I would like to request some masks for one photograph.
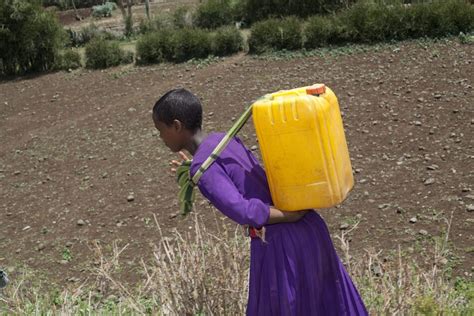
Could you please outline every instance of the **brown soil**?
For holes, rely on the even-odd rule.
[[[461,45],[455,40],[432,43],[408,42],[344,54],[326,54],[321,57],[294,58],[289,60],[257,59],[242,54],[220,60],[207,66],[188,64],[141,67],[128,66],[101,71],[80,70],[70,73],[58,72],[35,77],[27,77],[0,83],[0,267],[16,268],[22,265],[40,271],[55,282],[86,279],[95,259],[90,245],[97,240],[106,247],[116,241],[121,245],[129,244],[122,257],[126,265],[123,270],[124,278],[133,280],[140,269],[140,259],[152,260],[152,247],[159,239],[153,219],[155,215],[165,233],[190,229],[191,219],[173,216],[178,211],[176,178],[169,172],[168,160],[175,158],[159,140],[152,124],[150,111],[157,98],[169,89],[181,86],[192,90],[202,99],[205,111],[204,126],[207,131],[226,130],[252,99],[269,92],[322,82],[333,88],[339,98],[357,185],[341,207],[321,211],[334,235],[340,234],[340,224],[361,221],[357,229],[350,234],[352,255],[359,256],[368,248],[382,250],[387,256],[400,245],[412,253],[422,253],[424,247],[432,247],[432,239],[446,229],[445,219],[452,218],[450,238],[454,252],[450,261],[458,275],[472,275],[474,212],[468,212],[468,205],[474,204],[473,179],[473,68],[474,45]],[[213,219],[218,213],[200,198],[195,211],[206,219]],[[255,145],[256,140],[252,124],[248,123],[239,135],[249,147]],[[67,246],[73,257],[70,262],[60,262]],[[419,262],[429,264],[433,258],[421,256]],[[217,225],[235,225],[226,220]],[[132,192],[135,200],[126,201]],[[415,216],[416,223],[409,222]]]

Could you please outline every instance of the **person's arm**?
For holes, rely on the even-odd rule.
[[[273,224],[287,222],[295,222],[301,219],[305,214],[309,212],[309,210],[295,211],[282,211],[278,209],[271,206],[270,209],[270,214],[268,219],[267,224]]]
[[[257,198],[252,198],[248,199],[243,196],[237,188],[229,176],[219,164],[215,161],[203,174],[198,182],[198,186],[202,194],[220,211],[234,221],[242,225],[248,225],[254,227],[261,227],[267,224],[270,213],[270,206]]]
[[[237,189],[229,177],[219,165],[215,164],[203,174],[199,183],[199,187],[204,196],[210,200],[213,205],[226,215],[240,224],[246,224],[256,227],[260,227],[267,224],[273,224],[287,222],[295,222],[299,220],[308,212],[307,210],[299,211],[283,211],[268,205],[257,199],[245,199]],[[179,161],[174,160],[170,163],[173,167],[171,171],[176,172],[176,168],[181,164]],[[190,160],[183,152],[179,152],[180,158],[184,160]]]

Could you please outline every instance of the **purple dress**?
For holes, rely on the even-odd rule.
[[[368,315],[365,306],[345,269],[336,253],[327,228],[322,218],[314,211],[307,214],[297,222],[266,225],[265,242],[258,238],[252,238],[247,315]],[[203,195],[221,212],[239,224],[261,227],[267,223],[269,215],[269,206],[272,202],[265,172],[251,152],[245,147],[239,139],[234,138],[218,158],[201,177],[198,186]],[[195,173],[223,137],[224,133],[211,133],[200,145],[193,158],[191,169],[191,176]]]

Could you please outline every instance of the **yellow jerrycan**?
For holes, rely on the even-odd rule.
[[[354,184],[353,174],[337,98],[331,89],[322,84],[289,90],[285,90],[266,95],[254,103],[252,107],[252,114],[258,140],[274,204],[277,208],[286,211],[292,211],[316,208],[328,208],[341,203],[347,196]]]

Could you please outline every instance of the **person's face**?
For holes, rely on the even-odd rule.
[[[184,145],[183,138],[183,126],[181,122],[175,119],[172,124],[168,126],[165,123],[158,120],[153,116],[153,119],[155,126],[159,132],[161,138],[165,144],[170,150],[174,152],[178,152],[183,149]]]

